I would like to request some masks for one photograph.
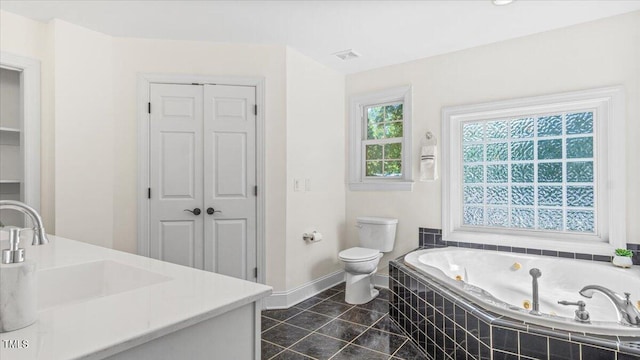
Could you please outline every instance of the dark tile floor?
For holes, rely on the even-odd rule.
[[[384,359],[426,359],[413,343],[390,320],[388,314],[388,290],[382,289],[378,298],[366,304],[358,305],[347,304],[344,300],[344,282],[288,309],[262,311],[262,360],[272,359],[276,360],[287,359],[297,360],[316,359],[320,360],[363,359],[369,360]]]

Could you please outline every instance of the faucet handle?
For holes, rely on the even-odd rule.
[[[625,298],[626,303],[629,304],[631,303],[630,297],[631,293],[627,292],[624,292]]]
[[[562,301],[558,301],[558,304],[565,305],[574,305],[579,307],[576,311],[575,309],[575,315],[574,320],[583,323],[589,323],[590,321],[590,315],[588,311],[586,309],[586,304],[584,301],[580,300],[576,302]]]

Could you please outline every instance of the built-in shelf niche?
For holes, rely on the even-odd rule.
[[[0,51],[0,200],[21,200],[40,212],[40,71],[41,63],[37,60],[9,53],[4,51]],[[0,220],[6,225],[13,225],[22,227],[25,225],[24,218],[20,213],[12,210],[0,210]]]

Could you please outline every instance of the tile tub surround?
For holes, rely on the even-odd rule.
[[[612,256],[597,255],[593,254],[554,251],[531,248],[526,248],[485,244],[448,241],[442,239],[442,233],[440,229],[424,228],[419,228],[419,248],[425,248],[444,247],[448,246],[487,250],[509,252],[538,255],[567,258],[573,259],[612,262]],[[628,243],[626,248],[632,251],[633,255],[633,263],[640,266],[640,244],[636,244]]]
[[[379,297],[368,303],[360,305],[353,305],[344,303],[344,282],[288,309],[276,310],[266,310],[262,312],[262,359],[394,359],[425,359],[420,351],[388,317],[388,290],[382,289]]]
[[[404,265],[403,256],[389,262],[390,286],[390,318],[432,359],[476,359],[487,360],[510,359],[519,360],[537,359],[560,360],[627,360],[640,358],[640,338],[624,338],[613,336],[592,335],[578,332],[568,332],[532,325],[489,312],[466,300],[456,296],[440,283]]]

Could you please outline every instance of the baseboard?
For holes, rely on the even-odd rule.
[[[339,271],[329,274],[309,282],[287,291],[277,292],[273,292],[272,295],[265,299],[264,306],[267,309],[283,309],[288,308],[319,293],[344,281],[344,270],[339,270]]]
[[[272,295],[265,299],[263,303],[265,309],[283,309],[288,308],[317,294],[344,281],[344,271],[342,270],[329,274],[288,291],[277,292],[273,292]],[[384,274],[375,274],[373,277],[374,286],[382,288],[388,288],[389,276]]]

